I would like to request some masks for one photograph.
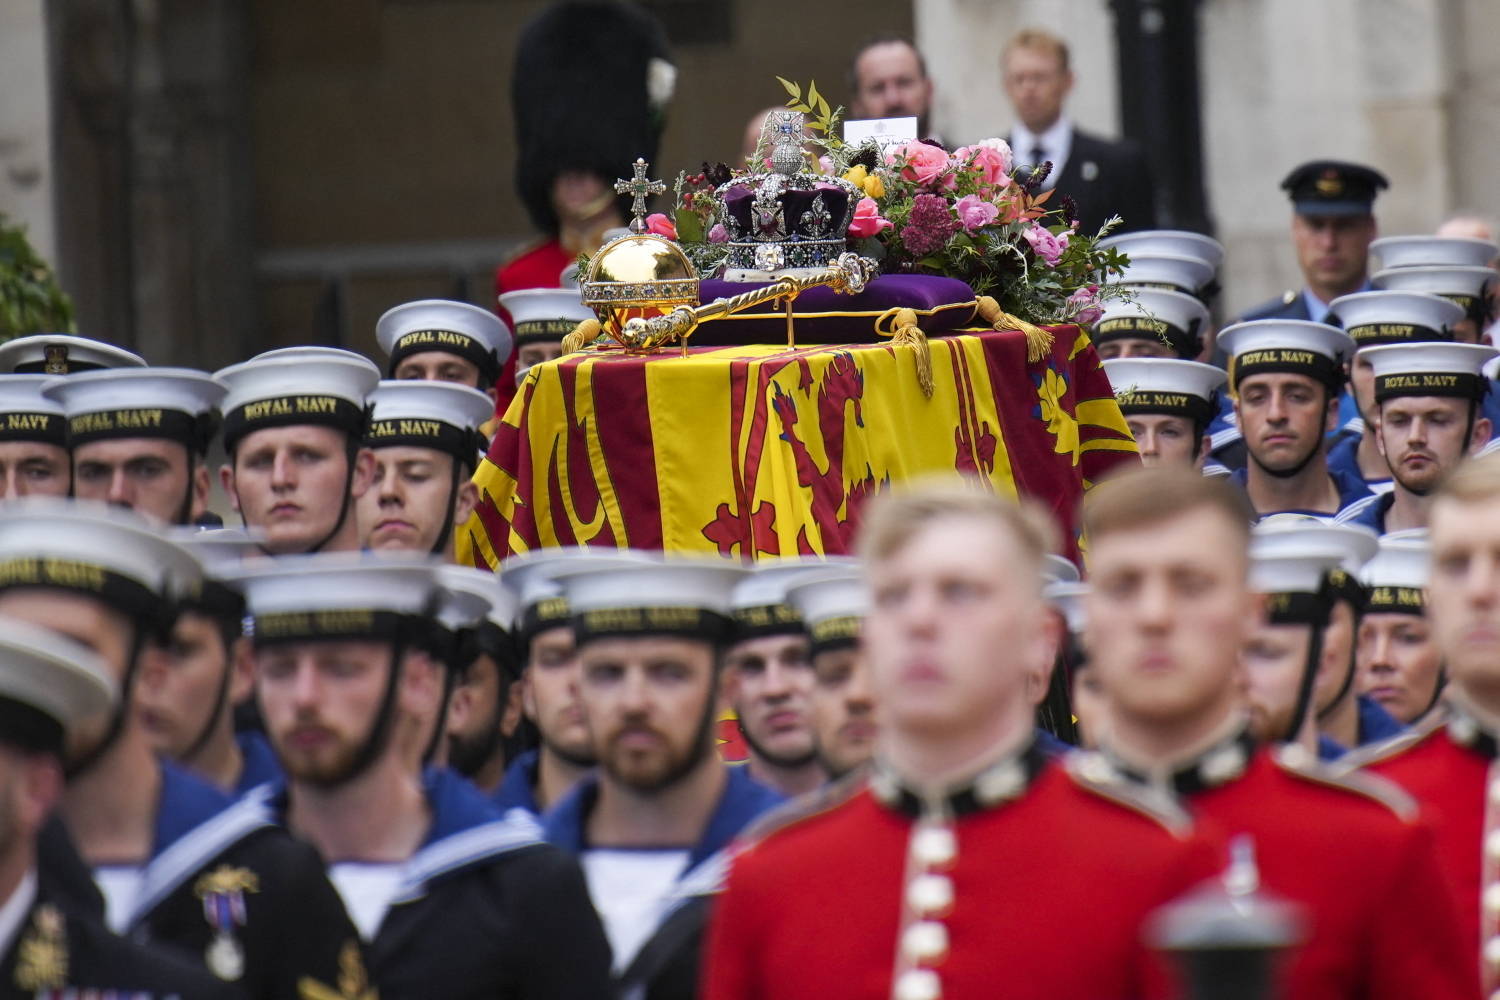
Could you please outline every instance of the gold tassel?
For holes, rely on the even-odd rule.
[[[594,342],[601,334],[602,328],[598,320],[593,318],[581,320],[571,333],[564,336],[561,342],[561,349],[564,354],[570,354],[582,350]]]
[[[978,312],[981,319],[997,331],[1014,329],[1023,333],[1027,344],[1027,363],[1038,363],[1051,354],[1054,341],[1053,333],[1005,312],[994,297],[987,296],[978,296]]]
[[[930,347],[924,333],[920,329],[915,311],[909,308],[891,308],[884,313],[875,321],[875,331],[879,336],[891,338],[892,344],[908,344],[915,348],[915,361],[918,384],[925,397],[931,399],[935,386],[933,377]],[[891,329],[884,328],[888,322]]]

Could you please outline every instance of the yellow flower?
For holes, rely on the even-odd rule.
[[[847,170],[841,178],[859,188],[863,188],[867,177],[868,172],[866,167],[862,165],[857,165]]]
[[[885,190],[882,180],[878,174],[871,173],[863,181],[863,187],[866,194],[870,197],[878,200],[884,196]]]

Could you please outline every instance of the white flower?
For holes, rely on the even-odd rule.
[[[1002,138],[991,137],[977,142],[971,145],[978,147],[986,147],[1000,152],[1008,163],[1013,162],[1013,156],[1012,149],[1007,141]]]
[[[647,93],[649,102],[654,110],[661,111],[673,97],[677,75],[677,69],[673,64],[659,57],[653,57],[648,64],[647,75]]]

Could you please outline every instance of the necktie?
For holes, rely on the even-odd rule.
[[[1031,164],[1035,166],[1045,162],[1047,158],[1046,151],[1039,142],[1033,148],[1031,152]]]

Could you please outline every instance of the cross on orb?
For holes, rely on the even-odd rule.
[[[648,161],[638,157],[633,166],[633,179],[617,179],[614,188],[617,193],[632,196],[632,220],[629,228],[637,234],[646,232],[645,216],[646,212],[646,198],[651,195],[663,193],[666,189],[665,182],[647,179]]]

